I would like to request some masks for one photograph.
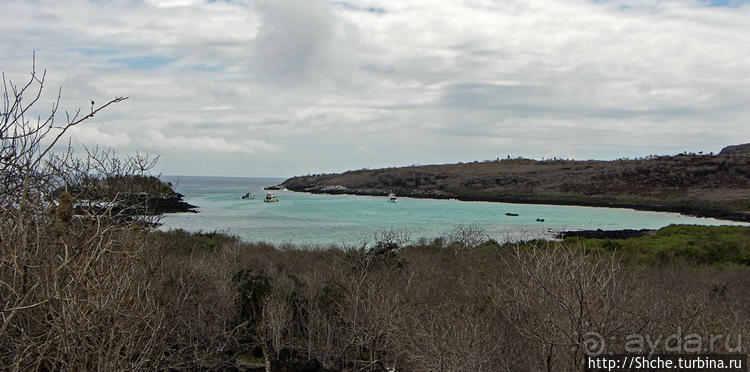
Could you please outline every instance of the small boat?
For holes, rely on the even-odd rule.
[[[270,186],[264,187],[264,190],[280,190],[281,188],[281,187],[277,185],[272,185],[274,186]]]
[[[245,199],[253,199],[255,198],[254,194],[253,194],[249,192],[245,194],[240,198]]]
[[[507,216],[519,216],[519,214],[517,213],[508,212],[504,214]]]
[[[537,217],[536,222],[543,222],[546,220],[543,218],[538,218]]]
[[[395,194],[393,193],[389,193],[388,197],[387,197],[389,202],[394,203],[398,202],[397,201],[397,198]]]
[[[279,201],[278,197],[271,193],[267,193],[265,198],[264,201],[265,202],[279,202]]]

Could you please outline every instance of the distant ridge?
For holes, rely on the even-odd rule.
[[[399,196],[427,198],[454,198],[459,200],[617,207],[659,211],[671,211],[693,216],[710,217],[750,222],[750,144],[726,147],[721,156],[715,155],[681,154],[672,156],[653,156],[637,159],[621,159],[610,161],[536,160],[519,158],[490,160],[479,162],[349,171],[341,174],[321,174],[293,177],[280,184],[293,191],[334,194],[385,195],[392,192]]]
[[[750,154],[750,143],[744,143],[746,144],[731,145],[724,148],[720,151],[719,155],[727,155],[746,154]]]

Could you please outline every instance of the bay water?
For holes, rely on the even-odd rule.
[[[674,224],[728,225],[743,224],[737,222],[684,216],[679,214],[612,208],[503,203],[401,198],[395,203],[389,203],[385,197],[310,194],[290,191],[271,191],[281,200],[276,203],[263,202],[266,192],[263,187],[280,183],[284,178],[171,176],[162,176],[162,180],[174,183],[176,191],[185,195],[185,201],[198,206],[199,213],[165,214],[160,229],[181,229],[196,232],[220,231],[235,235],[246,241],[263,241],[275,244],[291,243],[298,245],[350,245],[373,240],[376,235],[385,231],[393,231],[407,235],[414,239],[440,237],[462,226],[481,228],[498,241],[553,237],[560,230],[575,230],[654,229]],[[243,201],[241,195],[252,192],[257,198]],[[519,216],[505,216],[514,212]]]

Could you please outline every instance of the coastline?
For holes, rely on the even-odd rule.
[[[496,197],[473,197],[457,196],[442,192],[420,191],[422,192],[398,192],[397,196],[427,199],[455,199],[461,201],[477,201],[522,204],[537,204],[594,207],[619,208],[647,211],[677,213],[687,216],[703,218],[713,218],[721,220],[740,222],[750,222],[750,213],[719,208],[678,205],[653,205],[632,203],[588,201],[542,198]],[[285,180],[281,185],[294,192],[305,192],[316,194],[375,196],[387,196],[389,192],[373,189],[358,190],[341,187],[317,187],[288,185]]]

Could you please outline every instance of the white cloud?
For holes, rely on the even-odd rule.
[[[101,130],[95,126],[89,125],[80,125],[72,128],[70,133],[77,143],[90,147],[97,145],[106,148],[132,148],[136,145],[128,133],[115,129],[108,128],[104,130]]]
[[[150,5],[160,8],[178,7],[185,6],[193,6],[200,5],[205,1],[199,0],[146,0],[145,2]]]
[[[166,173],[209,169],[218,174],[234,174],[232,159],[239,153],[263,158],[279,175],[393,165],[493,158],[507,154],[540,157],[547,153],[606,158],[685,151],[717,151],[725,144],[750,141],[750,79],[750,7],[739,2],[730,7],[708,7],[706,2],[689,0],[592,1],[525,0],[489,1],[263,0],[250,2],[183,0],[98,2],[82,0],[29,2],[16,0],[4,2],[5,21],[0,25],[4,38],[0,67],[17,81],[28,75],[32,50],[37,50],[37,66],[48,70],[49,91],[63,84],[63,107],[70,109],[122,95],[132,97],[96,117],[95,123],[72,132],[82,143],[95,141],[122,149],[161,152]]]
[[[280,149],[277,145],[258,140],[247,139],[236,141],[231,141],[221,137],[203,136],[192,137],[179,135],[171,136],[166,136],[157,131],[147,131],[142,142],[153,148],[173,152],[184,152],[189,153],[193,152],[206,153],[226,153],[253,154],[274,152]]]

